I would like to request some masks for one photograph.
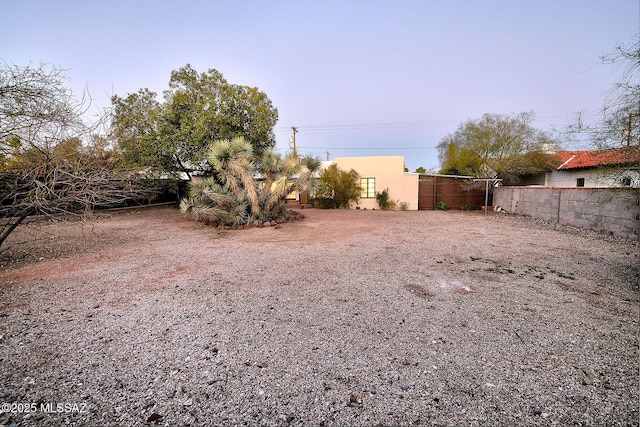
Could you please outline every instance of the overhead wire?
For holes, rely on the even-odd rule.
[[[297,130],[314,131],[328,131],[351,130],[381,129],[390,128],[400,128],[427,127],[441,125],[459,124],[462,121],[445,120],[440,121],[427,121],[405,122],[358,123],[346,124],[307,125],[295,126]],[[558,120],[566,120],[568,117],[553,116],[536,118],[534,121],[541,122],[548,122]],[[292,127],[290,126],[279,126],[274,128],[274,131],[290,131]]]
[[[439,147],[433,146],[424,146],[422,147],[331,147],[331,149],[336,150],[404,150],[425,149],[435,149]],[[322,149],[327,148],[322,146],[299,146],[299,148],[312,149]]]
[[[387,129],[431,127],[432,126],[457,124],[461,121],[443,120],[441,121],[392,122],[370,123],[365,123],[314,125],[309,125],[295,126],[297,131],[312,132],[335,131],[362,130]],[[307,151],[310,150],[348,150],[352,151],[361,150],[427,150],[438,149],[438,146],[418,146],[410,147],[376,146],[355,147],[321,146],[315,146],[297,145],[297,151],[304,153],[314,154],[317,151]],[[534,121],[539,122],[550,122],[560,120],[569,120],[566,116],[548,116],[544,117],[536,117]],[[274,128],[274,132],[290,132],[293,126],[279,126]],[[574,134],[581,134],[590,133],[590,131],[585,129],[572,130]]]

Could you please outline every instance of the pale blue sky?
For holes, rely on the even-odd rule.
[[[369,1],[243,1],[159,1],[68,1],[0,0],[0,59],[15,65],[44,62],[66,69],[76,96],[87,86],[98,107],[108,106],[110,94],[125,95],[144,87],[161,94],[168,86],[170,72],[190,63],[199,73],[215,67],[232,83],[255,86],[266,93],[278,109],[280,119],[276,127],[277,149],[287,149],[292,126],[299,126],[297,141],[301,152],[324,156],[375,155],[404,155],[408,168],[437,166],[436,144],[465,120],[479,118],[485,113],[503,114],[535,111],[535,126],[543,130],[564,129],[579,110],[590,114],[601,107],[604,94],[616,80],[619,70],[599,63],[599,55],[610,53],[620,43],[630,44],[639,31],[639,0],[603,0]]]

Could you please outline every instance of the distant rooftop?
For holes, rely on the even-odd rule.
[[[618,149],[598,150],[559,151],[549,154],[552,160],[550,166],[556,170],[564,170],[581,169],[608,166],[624,166],[634,164],[640,162],[640,147],[637,146],[633,147],[627,147]]]

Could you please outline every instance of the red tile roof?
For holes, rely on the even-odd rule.
[[[588,150],[566,151],[559,151],[550,155],[551,159],[550,166],[556,170],[563,170],[593,168],[605,166],[619,166],[628,165],[640,162],[640,146],[626,148],[603,150]]]

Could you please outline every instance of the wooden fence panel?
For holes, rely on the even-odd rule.
[[[418,208],[420,210],[433,210],[435,207],[436,199],[435,201],[436,191],[436,177],[424,175],[420,175],[419,180]]]
[[[444,176],[420,175],[419,180],[418,210],[430,210],[435,209],[438,202],[446,203],[450,209],[461,209],[462,207],[469,206],[477,207],[484,206],[485,200],[485,192],[484,187],[469,189],[469,186],[472,182],[468,179]]]

